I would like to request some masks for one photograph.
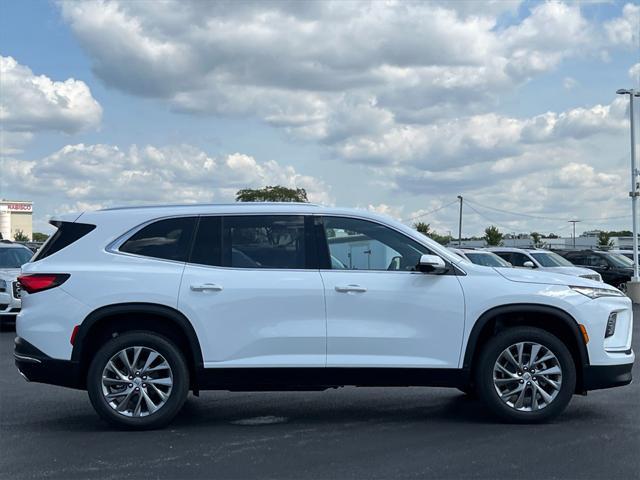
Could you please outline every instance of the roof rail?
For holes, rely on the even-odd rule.
[[[128,206],[111,207],[98,210],[99,211],[109,211],[122,210],[143,209],[166,208],[172,208],[183,207],[187,208],[192,207],[211,207],[222,206],[226,207],[235,206],[260,205],[292,205],[301,206],[318,207],[321,205],[307,202],[231,202],[229,203],[203,203],[181,204],[162,204],[150,205]]]

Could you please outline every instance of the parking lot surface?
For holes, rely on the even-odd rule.
[[[324,392],[260,393],[205,392],[198,398],[191,396],[176,421],[165,430],[146,432],[124,432],[112,430],[95,415],[85,392],[25,382],[14,367],[12,353],[14,332],[0,333],[0,477],[9,479],[30,478],[81,478],[104,479],[143,478],[262,478],[332,478],[516,478],[520,479],[589,478],[640,478],[640,384],[589,393],[588,397],[575,396],[565,413],[551,424],[532,426],[497,424],[478,401],[467,398],[456,390],[419,388],[346,388]],[[634,351],[639,352],[640,324],[638,320],[634,328]],[[640,308],[635,310],[636,319],[640,319]]]

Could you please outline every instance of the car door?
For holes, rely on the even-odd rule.
[[[412,367],[457,368],[464,327],[464,302],[462,288],[456,276],[451,274],[432,275],[419,272],[414,268],[422,254],[431,253],[428,248],[390,227],[364,219],[334,216],[324,216],[319,229],[319,257],[325,259],[321,273],[325,289],[327,317],[327,367]],[[351,248],[368,243],[368,249]]]
[[[316,249],[313,238],[306,234],[305,223],[312,218],[299,215],[241,215],[237,216],[204,216],[200,218],[190,260],[184,269],[179,298],[179,308],[197,325],[203,352],[205,367],[292,367],[297,366],[324,367],[326,359],[326,324],[323,285],[315,260]]]

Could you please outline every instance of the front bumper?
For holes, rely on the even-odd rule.
[[[583,372],[583,386],[585,391],[603,389],[627,385],[632,382],[632,371],[633,363],[626,364],[599,366],[585,366]]]
[[[76,361],[53,359],[20,337],[15,337],[15,343],[14,354],[15,364],[21,374],[29,381],[62,386],[79,389],[85,389],[85,383],[81,377],[79,365]]]

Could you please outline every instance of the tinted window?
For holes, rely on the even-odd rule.
[[[182,217],[162,220],[157,221],[141,229],[126,241],[119,249],[122,252],[157,258],[179,261],[186,261],[190,247],[196,220],[196,217]]]
[[[556,267],[573,266],[572,263],[567,260],[559,255],[553,252],[535,252],[530,255],[537,260],[543,267]]]
[[[0,268],[19,268],[30,260],[33,254],[28,248],[23,248],[4,247],[0,246]]]
[[[306,268],[304,216],[277,216],[257,215],[249,216],[223,217],[222,260],[223,265],[238,268],[267,268],[300,269]]]
[[[524,267],[524,262],[529,262],[533,263],[529,257],[521,253],[515,252],[513,252],[511,256],[511,262],[514,267]]]
[[[210,217],[206,216],[200,218],[190,260],[191,263],[216,266],[222,266],[222,222],[221,217]]]
[[[509,252],[492,252],[494,253],[501,258],[507,262],[512,263],[511,260],[511,253]]]
[[[52,221],[50,223],[58,228],[56,232],[52,235],[40,249],[33,258],[34,262],[45,258],[57,252],[73,243],[95,229],[95,225],[72,222],[64,222]]]
[[[417,265],[421,255],[431,253],[428,248],[398,232],[382,225],[372,222],[357,219],[337,217],[325,217],[324,222],[326,239],[329,251],[331,269],[413,271]]]

